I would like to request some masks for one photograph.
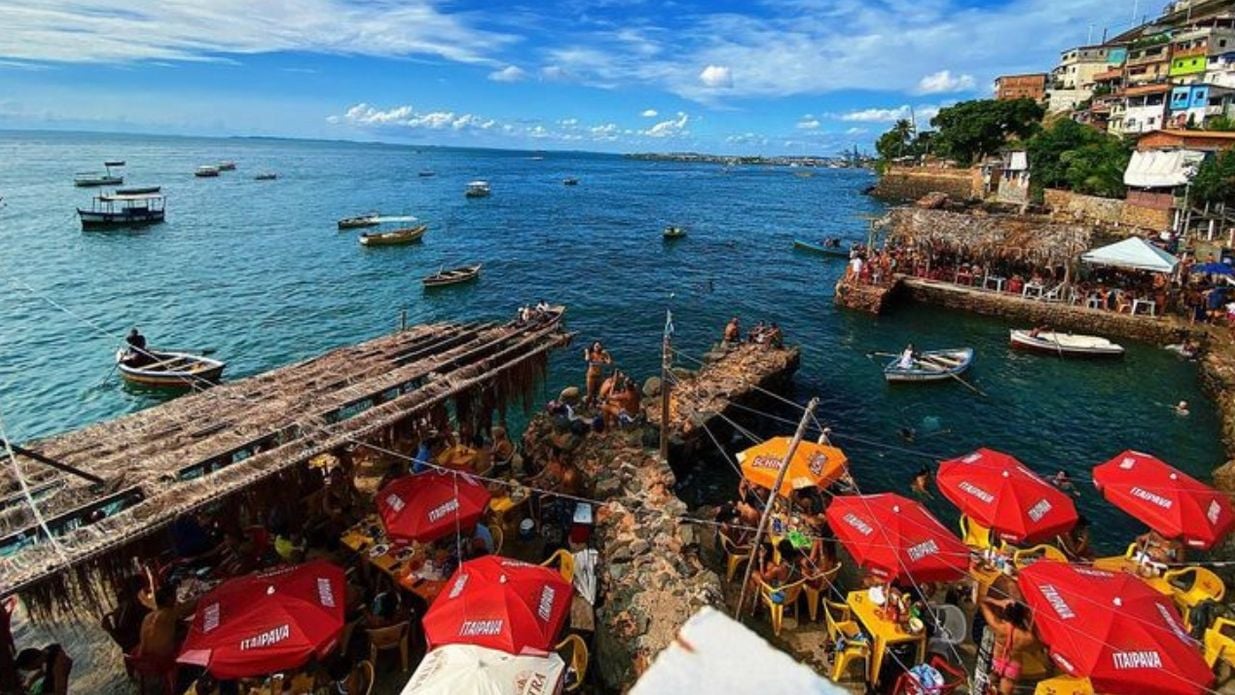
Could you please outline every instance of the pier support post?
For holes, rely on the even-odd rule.
[[[779,467],[775,482],[769,493],[769,497],[762,514],[751,548],[751,559],[747,563],[738,604],[736,610],[735,616],[741,623],[741,612],[745,603],[745,598],[753,567],[757,559],[757,555],[760,544],[767,527],[772,509],[777,498],[790,462],[802,440],[810,419],[820,400],[816,397],[811,399],[804,411],[793,438]],[[757,601],[758,597],[752,599]]]

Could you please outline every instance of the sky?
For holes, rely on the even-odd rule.
[[[1157,14],[1162,0],[569,0],[122,0],[5,0],[0,3],[0,128],[90,130],[220,136],[271,136],[399,142],[434,145],[631,152],[699,151],[738,154],[831,154],[857,147],[867,150],[892,121],[913,114],[924,127],[939,108],[961,100],[989,97],[998,74],[1050,71],[1062,50],[1129,28],[1135,12]]]

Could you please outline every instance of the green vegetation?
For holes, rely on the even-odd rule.
[[[1037,191],[1047,188],[1069,189],[1079,193],[1107,197],[1122,197],[1125,192],[1123,175],[1131,156],[1131,146],[1119,138],[1064,118],[1033,136],[1026,144],[1031,170],[1031,186]]]
[[[1009,139],[1027,139],[1039,129],[1044,113],[1042,106],[1031,99],[1013,100],[978,100],[962,102],[941,110],[930,122],[937,129],[932,146],[933,152],[963,164],[970,164],[985,156],[997,153]]]
[[[1191,183],[1191,196],[1194,205],[1198,205],[1223,203],[1229,205],[1235,204],[1235,151],[1227,150],[1215,156],[1207,157],[1201,165]]]
[[[917,133],[913,124],[908,119],[899,119],[891,129],[880,137],[876,143],[876,150],[881,160],[886,163],[904,157],[919,158],[928,152],[932,133],[928,132]]]
[[[1235,131],[1235,120],[1225,115],[1221,115],[1206,119],[1205,126],[1205,130],[1226,132]]]

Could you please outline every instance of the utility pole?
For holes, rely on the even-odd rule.
[[[811,399],[804,411],[794,436],[779,467],[776,479],[762,514],[751,548],[751,557],[747,564],[739,600],[735,615],[740,621],[742,609],[745,603],[745,597],[754,564],[757,560],[757,555],[762,537],[766,530],[774,504],[777,498],[787,472],[788,466],[802,440],[811,417],[820,400],[816,397]]]
[[[672,360],[671,338],[674,332],[671,310],[667,310],[662,345],[661,405],[661,420],[659,444],[659,454],[662,461],[668,462],[669,446],[670,412],[670,387]]]

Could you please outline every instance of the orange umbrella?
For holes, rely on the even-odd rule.
[[[794,490],[818,486],[825,486],[838,479],[846,470],[847,458],[843,451],[837,448],[804,441],[799,443],[790,462],[779,493],[787,498]],[[791,444],[791,438],[782,436],[773,438],[739,453],[736,458],[740,464],[743,477],[752,483],[769,490],[774,486],[779,468]]]

